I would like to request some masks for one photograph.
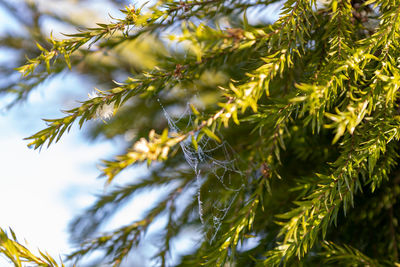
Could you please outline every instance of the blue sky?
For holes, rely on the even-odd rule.
[[[58,143],[39,152],[28,148],[25,138],[46,126],[40,118],[51,118],[63,116],[59,109],[66,109],[77,105],[76,100],[87,98],[87,93],[93,88],[93,84],[86,83],[72,74],[65,74],[40,86],[32,94],[27,101],[7,111],[1,108],[7,103],[7,98],[0,98],[0,226],[4,229],[11,227],[22,240],[26,240],[30,248],[39,248],[47,251],[55,257],[69,251],[67,228],[68,222],[84,208],[93,202],[95,193],[102,192],[104,181],[97,179],[99,172],[96,166],[100,159],[109,157],[117,152],[118,144],[109,141],[90,144],[84,137],[83,131],[79,131],[76,127]],[[7,28],[18,32],[18,25],[0,8],[0,32]],[[6,62],[13,59],[8,52],[0,51],[0,62]],[[5,262],[0,256],[0,266],[6,266]],[[48,25],[49,31],[52,26]]]
[[[78,83],[68,75],[61,79],[47,84],[45,92],[41,88],[32,95],[28,101],[0,115],[0,160],[1,164],[0,195],[0,226],[4,228],[12,227],[19,236],[25,238],[32,247],[40,247],[55,255],[68,251],[66,227],[69,220],[81,209],[93,201],[92,195],[102,189],[103,181],[96,179],[99,173],[96,167],[99,158],[105,158],[115,151],[114,145],[110,142],[103,142],[95,144],[89,144],[80,131],[75,128],[58,143],[48,149],[44,149],[40,152],[26,148],[27,142],[23,139],[46,125],[39,118],[55,116],[61,106],[68,106],[68,104],[60,105],[64,101],[68,102],[66,96],[71,93],[71,88],[80,88]]]

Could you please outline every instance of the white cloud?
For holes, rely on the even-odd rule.
[[[104,181],[97,179],[99,172],[95,167],[101,158],[106,158],[115,153],[118,145],[108,142],[89,144],[83,139],[82,134],[78,129],[73,127],[70,133],[63,136],[59,143],[52,145],[49,149],[43,148],[41,152],[33,150],[27,148],[27,142],[24,138],[45,127],[39,118],[61,116],[59,110],[65,97],[66,91],[71,92],[71,88],[77,88],[73,94],[85,95],[85,87],[72,83],[79,81],[75,79],[69,79],[70,83],[65,84],[63,78],[47,83],[46,91],[40,90],[34,93],[33,97],[26,103],[0,115],[0,226],[4,229],[11,227],[22,240],[26,239],[29,243],[29,247],[34,249],[39,248],[48,252],[56,258],[60,255],[69,251],[67,228],[68,222],[84,208],[94,200],[93,194],[102,190]],[[75,189],[77,190],[73,193],[67,191]],[[4,266],[0,257],[0,266]]]

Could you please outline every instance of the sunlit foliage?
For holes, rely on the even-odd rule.
[[[158,252],[154,257],[159,265],[169,266],[172,240],[187,229],[200,231],[202,238],[189,254],[181,257],[178,266],[323,266],[391,266],[399,264],[398,198],[400,193],[399,160],[400,119],[398,90],[400,86],[400,0],[338,0],[324,1],[308,0],[266,1],[224,0],[186,1],[160,0],[151,2],[122,5],[120,16],[93,27],[82,28],[62,39],[44,36],[37,23],[26,24],[31,34],[27,37],[2,36],[0,45],[26,52],[29,60],[17,68],[22,77],[0,89],[3,94],[15,96],[15,103],[28,97],[30,92],[45,80],[66,70],[91,76],[107,85],[109,89],[97,90],[75,108],[65,111],[65,117],[45,120],[47,127],[27,138],[30,147],[37,149],[55,144],[76,123],[83,129],[92,119],[97,125],[91,129],[92,137],[117,138],[124,135],[128,148],[113,159],[103,160],[100,169],[108,188],[91,207],[72,221],[70,231],[77,249],[66,258],[66,262],[79,264],[83,258],[97,251],[103,252],[102,261],[117,266],[128,256],[130,251],[144,242],[147,231],[161,217],[167,221],[157,240]],[[150,188],[163,188],[167,191],[141,219],[107,233],[102,232],[101,227],[124,204],[136,194]],[[121,171],[146,164],[148,171],[143,178],[126,185],[112,187]],[[17,264],[25,251],[3,232],[0,247]],[[270,9],[276,9],[279,14],[278,20],[264,19]],[[46,15],[30,3],[30,9],[38,17]],[[19,38],[30,44],[29,50],[18,45]],[[28,254],[37,265],[42,260]],[[65,16],[61,20],[78,27]]]

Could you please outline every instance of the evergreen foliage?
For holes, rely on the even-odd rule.
[[[101,171],[108,188],[93,205],[71,222],[70,232],[77,249],[63,261],[78,266],[82,258],[96,251],[103,252],[102,262],[118,266],[135,246],[140,246],[153,223],[163,217],[168,222],[158,236],[159,253],[154,256],[162,266],[168,266],[171,241],[188,229],[200,231],[203,237],[191,253],[182,257],[179,266],[399,266],[399,208],[400,184],[399,155],[400,121],[399,102],[400,72],[400,0],[335,0],[319,2],[315,0],[217,0],[191,1],[160,0],[147,3],[126,5],[121,11],[121,17],[67,35],[64,39],[45,38],[38,21],[41,16],[51,16],[71,25],[80,26],[69,18],[41,12],[34,4],[25,5],[33,21],[24,21],[28,34],[20,37],[3,35],[0,46],[19,50],[30,58],[17,69],[23,75],[0,88],[2,94],[16,96],[11,105],[29,97],[30,92],[50,77],[68,70],[90,76],[109,87],[98,91],[73,109],[67,110],[64,117],[45,120],[47,127],[27,138],[30,146],[36,149],[55,144],[75,123],[83,128],[91,119],[97,123],[91,130],[93,137],[115,138],[134,132],[134,137],[127,141],[127,149],[115,158],[102,161]],[[168,192],[160,197],[142,219],[106,233],[101,228],[132,196],[149,188],[165,188]],[[58,266],[48,255],[35,256],[24,248],[12,233],[0,232],[0,251],[19,267],[24,261],[39,266]],[[142,178],[124,186],[112,186],[121,171],[147,163],[148,171]],[[278,7],[280,15],[277,21],[258,20],[266,11]],[[15,6],[0,2],[24,22]],[[148,60],[141,63],[129,59],[139,54]],[[2,75],[8,75],[14,66],[3,66]]]

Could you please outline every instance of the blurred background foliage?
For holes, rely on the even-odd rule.
[[[50,72],[46,72],[46,67],[39,65],[35,73],[29,76],[21,76],[15,69],[25,64],[27,60],[40,56],[41,52],[37,44],[47,50],[51,49],[52,43],[50,37],[56,39],[69,38],[64,34],[72,34],[76,31],[98,26],[97,23],[107,23],[123,15],[119,10],[132,3],[131,1],[78,1],[74,0],[46,1],[14,1],[0,0],[0,6],[5,15],[10,18],[10,25],[3,28],[0,40],[0,52],[9,56],[9,60],[1,62],[0,79],[0,93],[6,101],[2,108],[17,108],[21,101],[27,100],[31,92],[41,85],[66,74],[79,76],[83,81],[89,81],[101,90],[113,88],[116,82],[166,64],[173,69],[178,62],[189,62],[195,54],[186,52],[191,51],[190,43],[179,44],[171,40],[173,34],[181,32],[181,26],[179,22],[163,28],[141,34],[138,38],[124,39],[118,34],[107,38],[102,44],[84,45],[84,49],[77,50],[70,58],[72,68],[68,69],[62,60],[55,61]],[[123,140],[128,148],[151,130],[161,131],[168,126],[165,111],[177,118],[187,112],[188,103],[193,103],[206,114],[217,106],[222,94],[214,89],[218,86],[226,86],[230,78],[239,79],[243,77],[246,69],[255,69],[260,63],[249,57],[246,62],[248,50],[238,54],[234,64],[221,57],[197,66],[192,78],[181,80],[171,88],[167,87],[165,91],[152,98],[142,97],[129,99],[113,118],[105,123],[100,119],[88,124],[84,132],[89,139],[118,138]],[[116,212],[124,207],[124,203],[129,201],[138,189],[162,185],[163,191],[171,189],[168,184],[178,180],[193,184],[193,171],[182,163],[182,155],[170,160],[166,166],[155,165],[146,174],[138,168],[143,178],[134,180],[127,186],[111,186],[95,205],[71,222],[71,240],[78,248],[82,242],[97,235]],[[212,12],[208,14],[199,12],[199,18],[190,18],[196,23],[206,15],[209,26],[220,24],[224,27],[238,27],[242,24],[243,10],[232,8],[227,4],[226,13]],[[274,11],[262,12],[255,7],[251,12],[251,19],[260,26],[273,21]],[[194,212],[190,219],[196,221],[197,202],[191,202],[190,197],[196,190],[183,197],[189,204],[184,213]],[[185,244],[192,247],[194,242],[182,241],[198,238],[198,229],[189,227],[188,236],[178,238]],[[165,264],[168,247],[161,247],[162,262]],[[136,262],[141,266],[141,261],[135,254],[134,261],[125,262],[125,266],[131,266]],[[149,239],[151,243],[159,243],[159,234],[154,234]],[[110,253],[114,245],[118,249],[117,242],[104,245]],[[108,260],[95,256],[94,265]],[[88,90],[86,84],[81,88],[89,93],[94,92],[93,88]],[[236,132],[232,132],[232,141],[239,137]],[[182,118],[181,125],[187,125],[186,118]],[[154,232],[163,234],[163,230],[157,228]],[[161,214],[161,225],[165,215]],[[154,214],[158,213],[156,204]],[[191,251],[195,248],[184,248]],[[143,2],[134,4],[140,6]]]
[[[153,254],[154,264],[179,266],[197,266],[202,263],[211,266],[266,266],[284,264],[296,266],[334,266],[390,265],[398,261],[398,166],[398,141],[395,92],[390,100],[383,85],[365,101],[365,90],[379,77],[379,84],[390,80],[375,74],[384,45],[374,41],[380,31],[375,29],[377,18],[381,14],[382,36],[395,39],[398,33],[388,36],[390,15],[395,5],[383,1],[332,1],[325,6],[315,1],[152,1],[140,9],[140,4],[126,1],[0,1],[0,5],[18,25],[4,31],[0,38],[0,53],[10,53],[10,60],[0,64],[0,93],[8,99],[7,108],[27,99],[38,85],[67,72],[92,80],[98,90],[75,108],[67,111],[64,118],[47,120],[47,128],[30,137],[33,147],[40,148],[47,142],[58,139],[78,117],[92,140],[119,138],[126,145],[114,159],[103,161],[100,168],[108,186],[93,205],[73,219],[70,225],[71,241],[76,249],[66,259],[80,264],[82,259],[94,252],[93,265],[134,264],[123,261],[134,247],[150,242],[159,248]],[[143,218],[110,230],[104,227],[136,194],[152,188],[163,188],[153,203],[139,203],[150,206]],[[2,244],[8,244],[3,253],[36,260],[17,245],[15,234],[1,232]],[[141,177],[119,185],[117,173],[133,165]],[[174,241],[189,246],[182,254],[173,248]],[[361,43],[362,50],[373,42],[380,48],[360,51],[352,48]],[[133,27],[131,22],[141,19],[142,27]],[[279,21],[273,11],[281,8]],[[50,259],[43,266],[57,264]],[[148,12],[154,17],[147,17],[140,12]],[[375,10],[369,5],[378,2]],[[388,51],[397,55],[392,46]],[[53,51],[59,52],[55,61]],[[65,43],[54,41],[64,39]]]

